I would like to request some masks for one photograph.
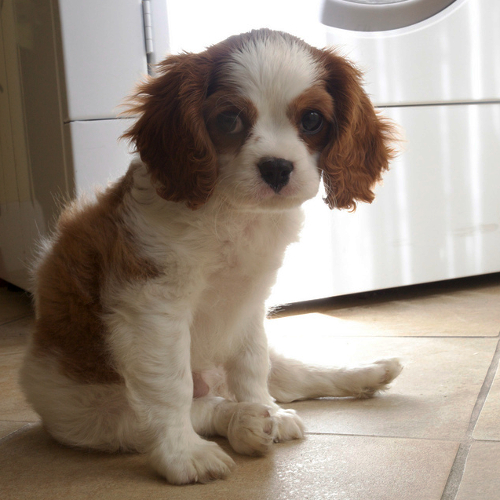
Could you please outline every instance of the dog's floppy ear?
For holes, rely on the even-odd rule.
[[[355,210],[357,201],[372,203],[374,196],[372,189],[375,183],[381,179],[382,172],[388,169],[389,162],[395,155],[395,151],[391,145],[394,141],[395,127],[390,121],[379,116],[373,107],[361,84],[361,73],[348,61],[332,52],[325,50],[318,53],[326,73],[325,78],[328,91],[333,99],[335,111],[335,120],[330,141],[321,154],[319,165],[322,171],[326,194],[325,202],[332,208]]]
[[[157,66],[157,76],[150,77],[138,87],[136,94],[130,98],[127,114],[139,114],[138,121],[122,136],[135,143],[136,148],[158,186],[157,191],[160,196],[170,201],[185,201],[189,207],[195,209],[207,201],[214,187],[217,176],[217,159],[215,150],[205,125],[202,111],[212,67],[212,62],[201,54],[184,53],[179,55],[170,56]]]

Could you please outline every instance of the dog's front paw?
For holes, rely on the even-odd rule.
[[[237,407],[230,421],[228,429],[228,439],[234,450],[241,454],[250,455],[261,455],[266,453],[273,442],[273,437],[275,425],[275,421],[271,416],[271,408],[262,404],[254,403],[238,403]]]
[[[176,484],[186,484],[196,482],[204,483],[209,481],[227,476],[234,464],[233,460],[215,443],[199,438],[190,443],[184,445],[180,443],[174,448],[178,449],[174,452],[171,447],[164,443],[156,447],[150,454],[150,461],[155,470],[162,476],[166,478],[169,483]]]
[[[273,440],[276,442],[280,442],[303,438],[304,434],[304,426],[302,421],[295,411],[290,409],[288,410],[280,408],[272,415],[275,422],[275,426],[273,436]]]
[[[373,396],[376,392],[386,390],[389,383],[390,383],[401,373],[403,366],[398,358],[389,358],[379,360],[360,369],[359,375],[360,377],[358,390],[354,391],[356,396],[359,398],[368,398]]]

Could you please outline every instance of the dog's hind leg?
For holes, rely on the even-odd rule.
[[[268,383],[270,394],[279,402],[285,403],[298,400],[311,399],[322,397],[349,397],[365,398],[373,396],[377,391],[386,390],[388,385],[398,376],[402,369],[401,362],[397,358],[382,359],[369,364],[347,368],[323,368],[305,364],[299,361],[289,359],[271,350],[270,357],[271,368]]]

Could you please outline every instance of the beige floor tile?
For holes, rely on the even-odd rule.
[[[500,371],[497,371],[496,375],[487,397],[479,418],[474,430],[473,435],[474,438],[480,440],[489,440],[500,441]]]
[[[32,304],[30,296],[23,292],[15,292],[9,291],[5,288],[0,288],[0,324],[6,323],[13,320],[26,316],[32,313]]]
[[[500,497],[500,443],[494,442],[474,442],[469,453],[464,473],[457,496],[455,500],[498,500]]]
[[[18,374],[23,357],[23,353],[16,353],[9,355],[0,356],[0,392],[1,396],[0,409],[0,420],[5,421],[14,421],[35,422],[39,420],[38,416],[31,408],[25,400],[18,382],[19,375]]]
[[[283,328],[294,332],[315,330],[329,332],[342,336],[497,336],[500,331],[499,285],[486,287],[480,289],[449,291],[447,293],[425,294],[402,292],[398,295],[390,295],[384,299],[356,299],[344,298],[338,299],[339,307],[328,310],[327,303],[319,307],[319,312],[296,316],[274,319],[268,322],[268,329],[272,331]],[[330,303],[335,304],[335,299]]]
[[[34,320],[32,314],[21,319],[12,321],[6,324],[0,325],[0,356],[10,354],[24,352],[27,342],[29,334],[34,324]]]
[[[170,486],[153,474],[147,465],[145,457],[140,455],[110,455],[83,452],[62,447],[53,442],[38,425],[5,440],[0,447],[0,477],[8,500],[35,498],[40,500],[58,498],[84,499],[99,498],[104,500],[119,499],[181,499],[218,500],[222,499],[275,500],[333,499],[354,500],[439,500],[458,446],[454,442],[362,437],[310,436],[304,441],[276,445],[270,456],[257,459],[232,455],[238,465],[226,480],[203,485],[192,485],[185,487]]]
[[[498,273],[464,280],[456,280],[427,284],[423,286],[408,287],[352,296],[336,297],[310,303],[296,304],[279,315],[283,316],[299,313],[320,313],[318,318],[313,318],[317,327],[336,332],[340,335],[413,336],[429,335],[470,336],[497,336],[500,331],[500,309],[497,304],[500,297],[500,277]]]
[[[500,329],[500,315],[499,298],[496,293],[490,293],[474,291],[460,291],[452,293],[406,300],[398,300],[387,304],[362,307],[343,311],[335,311],[328,313],[332,317],[340,320],[344,319],[353,325],[353,330],[363,332],[367,329],[374,335],[420,336],[424,335],[435,336],[498,336]]]
[[[394,382],[390,390],[375,398],[366,400],[355,400],[346,398],[326,399],[293,403],[287,406],[300,411],[309,432],[348,434],[359,434],[441,439],[461,439],[468,427],[471,414],[496,348],[497,338],[344,338],[321,336],[313,333],[306,335],[280,335],[270,339],[272,343],[279,346],[279,350],[289,357],[320,365],[354,365],[385,357],[400,357],[405,366],[401,374]]]
[[[11,434],[16,431],[17,431],[27,425],[27,422],[18,422],[4,421],[0,421],[0,440]]]

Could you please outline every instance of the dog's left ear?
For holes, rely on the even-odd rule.
[[[335,118],[330,141],[321,154],[319,165],[322,171],[326,194],[325,202],[332,208],[355,210],[357,201],[372,203],[374,197],[372,188],[381,178],[383,171],[388,169],[389,162],[396,154],[393,145],[395,140],[396,128],[390,121],[378,115],[362,87],[361,74],[354,66],[345,59],[330,51],[318,51],[321,62],[326,71],[325,77],[327,89],[333,99]]]
[[[206,95],[210,73],[213,67],[211,60],[202,54],[184,54],[170,56],[157,66],[158,75],[150,78],[138,87],[136,94],[129,101],[129,108],[125,114],[130,115],[139,114],[138,121],[122,136],[135,143],[136,148],[157,185],[157,193],[166,200],[185,202],[192,210],[206,202],[213,190],[217,176],[217,155],[204,122],[202,110]]]

